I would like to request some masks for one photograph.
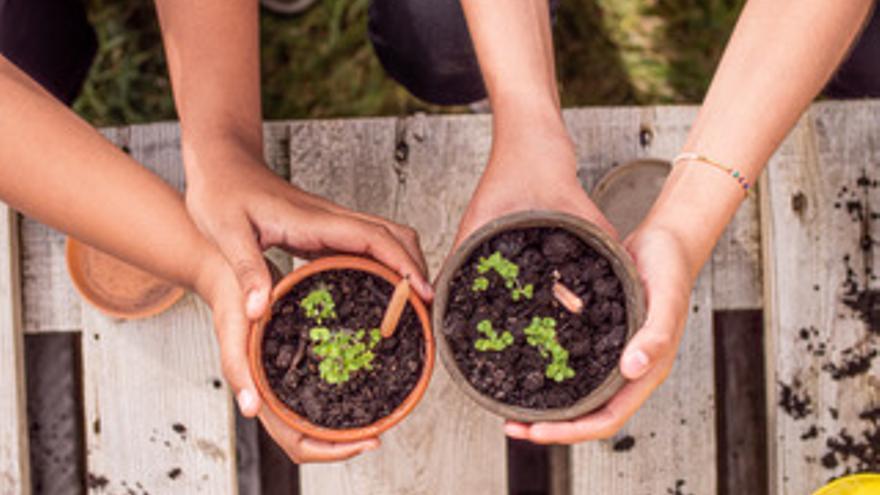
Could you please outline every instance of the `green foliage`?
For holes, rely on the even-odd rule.
[[[309,337],[313,344],[313,353],[322,358],[319,367],[320,376],[326,382],[335,385],[349,381],[352,373],[364,369],[371,370],[375,355],[372,351],[382,338],[379,329],[371,329],[368,336],[365,330],[332,332],[328,327],[315,327],[310,330]]]
[[[491,271],[497,273],[503,280],[506,288],[511,290],[511,297],[513,301],[519,301],[521,298],[532,299],[534,289],[532,284],[521,285],[518,279],[519,271],[519,266],[506,258],[500,252],[496,251],[487,258],[481,256],[477,268],[477,272],[482,275],[473,281],[472,292],[488,289],[488,279],[484,275]]]
[[[489,286],[489,281],[485,276],[480,276],[475,278],[472,285],[472,292],[478,292],[487,290]]]
[[[744,0],[572,0],[560,3],[554,28],[557,66],[563,106],[695,103],[701,101]],[[462,107],[436,107],[417,100],[385,74],[367,38],[367,13],[370,0],[323,0],[308,11],[298,16],[277,15],[263,9],[260,16],[260,33],[263,109],[266,119],[314,118],[408,114],[418,110],[430,112],[462,111]],[[86,0],[88,13],[99,39],[98,53],[75,110],[94,125],[120,125],[176,118],[154,4],[149,0]]]
[[[477,325],[478,332],[486,336],[476,340],[474,346],[477,350],[482,352],[491,351],[502,351],[513,343],[514,339],[512,334],[508,331],[504,331],[499,335],[493,328],[490,320],[482,320]]]
[[[319,324],[323,324],[324,320],[336,318],[335,307],[335,303],[329,291],[325,286],[311,291],[307,296],[300,301],[300,306],[304,309],[307,316],[315,321]]]
[[[543,318],[535,316],[529,326],[524,329],[528,344],[532,346],[537,347],[542,357],[551,359],[544,373],[547,377],[557,382],[574,377],[575,373],[568,365],[569,353],[559,343],[556,338],[556,320],[549,317]]]

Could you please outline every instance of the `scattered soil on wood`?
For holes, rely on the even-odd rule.
[[[87,488],[91,490],[101,490],[106,488],[109,484],[109,480],[105,476],[101,475],[97,475],[92,473],[88,473],[86,481]]]
[[[456,362],[468,381],[482,394],[504,403],[536,409],[563,408],[571,405],[597,388],[617,365],[626,340],[627,324],[627,307],[622,286],[607,260],[574,235],[559,228],[529,228],[500,233],[475,249],[453,277],[442,330],[452,349]],[[553,317],[556,321],[557,340],[569,353],[569,365],[576,375],[560,382],[548,378],[545,372],[550,359],[542,356],[538,348],[528,344],[524,330],[535,317]],[[490,272],[484,275],[491,282],[486,290],[475,292],[472,287],[479,274],[477,268],[481,258],[488,258],[496,251],[519,267],[518,281],[522,285],[533,284],[533,297],[512,301],[511,291],[497,274]],[[510,346],[500,351],[477,351],[474,343],[483,336],[477,329],[477,323],[487,319],[498,332],[509,331],[514,339]],[[573,314],[558,303],[551,292],[556,278],[584,302],[582,314]]]
[[[858,417],[865,425],[860,433],[851,433],[845,428],[841,429],[838,435],[828,438],[826,442],[827,450],[821,459],[822,466],[830,470],[836,469],[842,465],[847,466],[840,476],[864,472],[880,472],[880,407],[867,408]]]
[[[686,493],[684,487],[686,483],[685,480],[679,479],[675,481],[675,486],[672,488],[667,488],[666,493],[669,495],[694,495],[690,493]]]
[[[791,384],[787,384],[781,381],[778,382],[780,388],[779,399],[779,407],[790,416],[796,420],[802,419],[812,413],[812,400],[806,392],[801,390],[801,384],[799,380],[795,379]]]
[[[425,357],[425,345],[422,328],[413,306],[408,302],[393,337],[381,340],[373,350],[372,370],[363,369],[353,373],[349,381],[338,384],[329,384],[320,377],[319,368],[321,358],[314,354],[308,335],[315,322],[307,317],[300,303],[312,290],[322,287],[327,288],[335,301],[337,318],[323,323],[332,331],[370,329],[379,328],[394,287],[383,279],[368,273],[352,270],[332,270],[316,274],[306,279],[273,305],[271,320],[267,325],[262,344],[263,364],[269,384],[279,399],[295,412],[317,425],[333,428],[353,428],[368,425],[388,415],[405,400],[420,379]],[[302,353],[296,352],[302,344]]]
[[[631,450],[635,446],[636,442],[633,436],[627,435],[615,441],[612,447],[615,452],[626,452]]]

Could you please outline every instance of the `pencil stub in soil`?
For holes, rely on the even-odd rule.
[[[568,407],[589,394],[600,385],[618,364],[627,336],[627,308],[623,287],[607,260],[575,235],[559,228],[525,228],[502,232],[477,247],[453,275],[442,328],[457,365],[468,382],[482,394],[504,403],[538,410]],[[558,281],[581,300],[583,308],[579,314],[569,311],[553,296],[553,287]]]
[[[331,428],[355,428],[371,424],[388,415],[403,402],[417,384],[422,372],[425,356],[425,343],[420,321],[411,304],[407,303],[394,334],[388,338],[382,338],[378,330],[394,287],[382,278],[365,272],[344,269],[321,272],[306,278],[273,305],[271,318],[266,327],[262,343],[262,362],[269,385],[280,400],[291,409],[314,424]]]

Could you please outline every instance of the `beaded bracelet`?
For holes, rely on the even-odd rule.
[[[742,188],[745,194],[747,194],[750,188],[750,184],[744,175],[738,170],[726,166],[709,158],[694,152],[682,152],[673,159],[672,164],[674,166],[683,161],[698,161],[710,165],[723,171],[736,180]]]

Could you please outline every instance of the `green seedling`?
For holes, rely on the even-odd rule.
[[[508,331],[503,331],[500,335],[493,329],[492,324],[489,320],[481,320],[477,325],[477,331],[486,337],[475,340],[474,346],[477,350],[482,352],[493,351],[502,351],[513,343],[514,339],[512,334]]]
[[[326,320],[332,319],[336,319],[335,307],[335,303],[329,291],[325,286],[311,291],[307,296],[300,301],[300,306],[304,309],[306,316],[314,320],[320,325]]]
[[[551,359],[545,371],[547,377],[557,382],[561,382],[575,376],[575,371],[568,366],[569,353],[559,343],[556,337],[556,320],[549,317],[534,317],[529,326],[524,329],[528,344],[538,349],[542,357]]]
[[[534,288],[532,284],[521,285],[518,279],[519,270],[519,266],[505,258],[500,252],[496,251],[487,258],[481,256],[477,268],[477,272],[481,275],[474,280],[472,287],[472,292],[485,291],[489,285],[489,279],[484,275],[493,270],[503,279],[506,288],[511,290],[511,297],[513,301],[518,301],[522,298],[531,299],[533,296]]]
[[[472,285],[472,292],[478,292],[487,290],[489,286],[489,281],[485,276],[480,276],[475,278]]]
[[[363,329],[352,332],[344,330],[335,332],[326,327],[315,327],[310,330],[309,337],[313,344],[313,352],[320,357],[319,371],[321,379],[332,385],[344,383],[350,380],[352,374],[363,369],[371,370],[375,355],[372,351],[381,340],[381,334],[379,329],[370,329],[369,334]]]

